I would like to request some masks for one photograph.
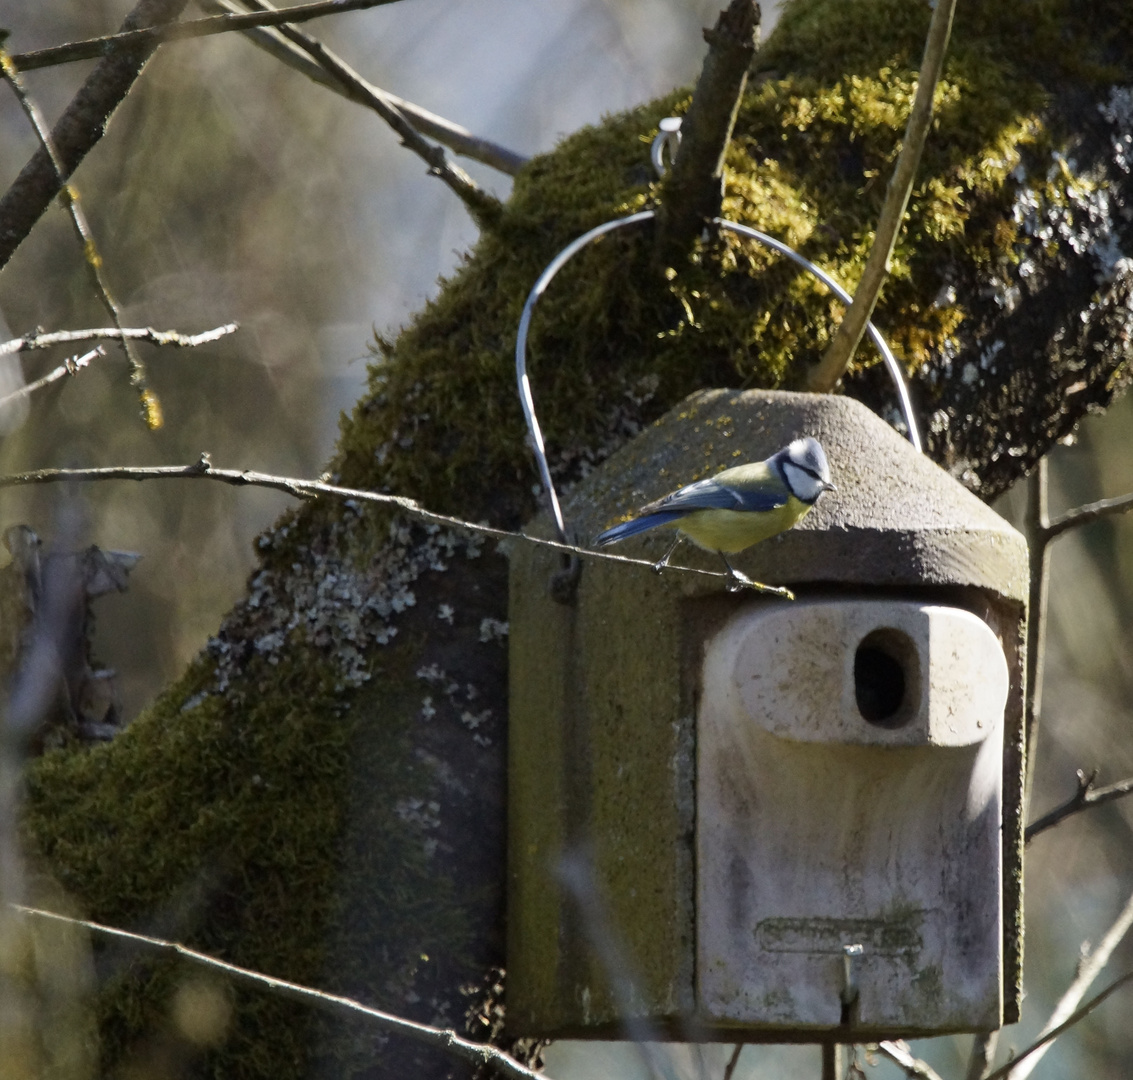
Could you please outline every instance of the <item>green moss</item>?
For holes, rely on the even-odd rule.
[[[512,352],[516,325],[528,289],[555,252],[591,226],[651,204],[656,186],[648,171],[646,149],[661,117],[687,109],[688,91],[679,92],[571,136],[523,170],[502,220],[396,344],[381,342],[371,392],[343,431],[341,473],[347,482],[381,485],[457,512],[478,512],[486,491],[511,492],[531,471],[513,386]],[[842,310],[823,287],[779,258],[730,234],[692,253],[688,263],[660,276],[652,263],[649,227],[636,227],[593,244],[563,269],[537,307],[529,345],[531,379],[553,462],[567,475],[605,443],[623,415],[650,421],[688,392],[705,385],[797,388],[828,343]],[[725,215],[780,236],[852,288],[860,276],[909,111],[930,12],[925,5],[899,0],[813,0],[791,4],[762,52],[728,153]],[[955,303],[937,301],[943,286],[984,275],[1017,259],[1008,175],[1025,158],[1041,178],[1069,133],[1048,131],[1041,112],[1060,79],[1110,79],[1128,68],[1128,51],[1111,55],[1119,30],[1100,40],[1068,3],[1035,3],[1018,12],[972,3],[961,5],[937,99],[937,115],[876,319],[910,370],[947,345],[971,314]],[[531,512],[530,498],[504,504],[516,520]],[[1129,12],[1113,3],[1112,24],[1129,26]],[[859,363],[876,362],[864,348]],[[640,403],[645,378],[652,392]]]
[[[395,807],[422,786],[410,739],[418,642],[404,638],[381,654],[386,671],[361,690],[347,690],[332,657],[295,630],[276,664],[253,654],[227,693],[197,698],[216,676],[214,661],[202,658],[125,733],[103,749],[51,753],[29,769],[26,828],[29,840],[94,919],[167,933],[252,967],[318,984],[351,987],[363,946],[397,985],[412,985],[423,954],[458,957],[469,933],[455,883],[432,874],[418,836],[399,822]],[[661,118],[688,108],[685,89],[574,134],[522,170],[503,215],[396,342],[379,341],[368,394],[344,423],[335,468],[344,484],[406,494],[433,508],[513,526],[534,511],[533,475],[514,387],[512,347],[526,292],[552,257],[585,229],[650,204],[655,189],[647,148]],[[797,387],[828,342],[840,309],[821,286],[764,250],[730,235],[696,248],[682,266],[656,268],[648,227],[609,236],[580,254],[560,273],[537,308],[530,340],[530,374],[555,469],[573,476],[691,391],[707,386]],[[1017,259],[1011,169],[1029,159],[1038,197],[1051,209],[1080,197],[1080,181],[1048,165],[1070,135],[1044,126],[1043,105],[1062,85],[1128,79],[1133,4],[1113,2],[1078,10],[1067,0],[1010,6],[961,4],[919,181],[876,320],[910,368],[945,346],[970,316],[959,303],[937,300],[943,284],[982,278]],[[914,0],[809,0],[788,5],[759,59],[727,158],[725,214],[785,239],[852,288],[861,272],[912,97],[929,11]],[[298,1075],[315,1042],[306,1011],[241,990],[223,1074],[236,1077]],[[389,514],[363,514],[336,535],[345,510],[315,506],[287,516],[261,562],[279,573],[338,544],[341,557],[361,567],[389,546]],[[177,974],[174,966],[141,958],[118,973],[103,1001],[107,1064],[126,1060],[141,1033],[164,1023]],[[357,798],[356,775],[366,777],[370,802]]]
[[[346,925],[394,958],[389,979],[412,982],[415,972],[402,956],[406,939],[421,953],[458,954],[467,936],[450,883],[436,880],[418,840],[401,828],[388,807],[425,785],[405,745],[413,704],[382,693],[380,707],[360,693],[348,718],[319,658],[300,648],[289,658],[290,671],[249,671],[248,679],[271,678],[241,707],[215,695],[182,712],[181,707],[212,675],[200,662],[112,744],[84,752],[51,752],[29,771],[26,831],[33,846],[94,920],[174,937],[238,963],[315,985],[359,984],[365,959],[338,949],[333,973],[327,970],[328,937],[341,936]],[[102,999],[104,1066],[109,1069],[146,1050],[151,1032],[168,1029],[168,1009],[184,965],[143,953],[119,971]],[[235,997],[240,1066],[227,1076],[287,1075],[315,1041],[310,1011],[261,993],[243,990]],[[343,882],[353,874],[366,881],[366,906],[350,907]],[[359,774],[380,793],[367,804],[353,787]]]

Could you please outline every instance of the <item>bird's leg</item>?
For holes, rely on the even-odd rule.
[[[732,566],[725,553],[722,551],[719,553],[726,567],[729,579],[727,587],[728,591],[732,592],[736,592],[747,586],[755,584],[750,578],[738,571]]]
[[[795,596],[792,591],[784,587],[771,586],[755,581],[732,566],[725,553],[721,551],[719,553],[725,564],[730,579],[727,587],[729,592],[737,592],[744,588],[750,588],[758,592],[781,596],[786,599],[794,600]]]
[[[681,539],[681,534],[677,531],[672,542],[661,559],[653,565],[652,570],[659,575],[668,564],[670,558]]]

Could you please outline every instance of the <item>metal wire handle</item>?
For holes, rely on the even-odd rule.
[[[714,218],[712,223],[753,239],[782,254],[806,269],[821,281],[848,307],[854,298],[827,273],[788,246],[768,235],[748,226],[720,218]],[[885,340],[871,320],[866,323],[867,332],[881,355],[894,384],[905,421],[909,440],[918,452],[924,451],[916,423],[906,382],[900,366]]]
[[[529,380],[526,370],[526,345],[529,326],[535,304],[556,274],[568,260],[592,240],[621,227],[654,218],[654,211],[648,210],[604,223],[582,235],[560,251],[537,279],[528,296],[520,318],[516,344],[516,370],[518,390],[532,446],[536,455],[543,484],[549,498],[554,522],[560,541],[568,542],[562,512],[546,458],[542,433],[537,419]]]
[[[559,270],[580,250],[593,240],[619,228],[654,219],[655,211],[646,210],[601,224],[576,239],[560,251],[539,276],[528,295],[520,319],[516,343],[516,373],[519,396],[543,485],[548,497],[556,532],[562,542],[569,542],[560,503],[552,480],[526,368],[527,338],[534,306]],[[816,277],[847,305],[852,302],[852,296],[827,273],[785,244],[751,227],[722,218],[713,218],[713,224],[754,240],[794,261]],[[895,386],[911,443],[919,453],[923,449],[906,383],[899,364],[878,329],[869,321],[865,329],[880,353]]]

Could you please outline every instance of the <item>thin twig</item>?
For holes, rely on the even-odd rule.
[[[722,1080],[732,1080],[732,1078],[745,1044],[741,1043],[737,1043],[734,1048],[725,1068],[723,1075]]]
[[[1058,1030],[1071,1016],[1084,995],[1108,962],[1112,954],[1133,925],[1133,894],[1097,947],[1080,961],[1076,976],[1059,1001],[1040,1034],[1040,1038]],[[1047,1050],[1037,1045],[1025,1063],[1013,1063],[1008,1075],[1011,1080],[1026,1080]]]
[[[20,54],[12,54],[11,59],[21,71],[25,71],[104,56],[111,49],[118,46],[151,45],[155,47],[161,44],[266,26],[274,26],[289,22],[300,22],[390,4],[397,0],[321,0],[270,13],[227,14],[208,18],[127,31]]]
[[[1048,517],[1048,461],[1043,457],[1029,478],[1029,497],[1024,529],[1030,553],[1030,589],[1027,640],[1027,686],[1025,716],[1025,743],[1027,758],[1027,775],[1024,805],[1028,804],[1033,773],[1035,741],[1041,712],[1042,677],[1045,649],[1046,615],[1050,560],[1049,545],[1056,539],[1071,530],[1105,518],[1133,510],[1133,493],[1087,504],[1070,510],[1053,520]]]
[[[12,908],[24,914],[84,928],[94,933],[129,941],[175,955],[224,973],[235,979],[333,1012],[362,1014],[390,1032],[404,1036],[478,1066],[487,1066],[517,1080],[546,1080],[543,1076],[491,1044],[478,1043],[461,1036],[451,1029],[443,1029],[410,1020],[364,1004],[348,997],[315,989],[233,964],[173,941],[127,931],[95,922],[13,903]]]
[[[1074,795],[1064,803],[1056,807],[1028,826],[1025,832],[1025,839],[1028,843],[1037,835],[1058,824],[1067,817],[1092,807],[1122,798],[1133,793],[1133,776],[1100,788],[1093,787],[1098,770],[1093,770],[1088,774],[1081,770],[1077,770],[1077,789]]]
[[[88,221],[79,203],[78,191],[66,182],[65,169],[45,120],[24,86],[17,69],[0,48],[0,69],[23,109],[52,165],[60,187],[60,202],[68,212],[82,248],[85,262],[96,292],[117,330],[123,331],[121,311],[111,292],[103,270],[103,261]],[[127,336],[120,334],[119,343],[131,369],[130,380],[138,395],[143,418],[152,431],[163,425],[160,401],[148,386],[145,366]]]
[[[994,1058],[999,1036],[999,1028],[990,1031],[977,1034],[974,1038],[969,1058],[965,1080],[984,1080],[991,1067]]]
[[[925,1062],[913,1055],[907,1043],[902,1040],[886,1040],[876,1044],[879,1052],[903,1069],[906,1075],[917,1080],[941,1080],[940,1075]]]
[[[509,175],[516,175],[529,158],[492,141],[476,135],[465,128],[395,95],[380,89],[356,74],[358,82],[374,93],[381,94],[408,119],[419,132],[447,146],[456,153],[480,162]],[[372,108],[370,97],[333,76],[274,28],[255,28],[243,32],[246,37],[274,57],[317,83],[354,102]],[[233,0],[197,0],[198,6],[206,12],[223,11],[236,14],[244,12]]]
[[[1025,646],[1026,652],[1026,680],[1024,710],[1024,741],[1025,769],[1023,803],[1024,815],[1029,804],[1034,774],[1036,741],[1041,707],[1044,666],[1050,568],[1050,560],[1046,537],[1049,526],[1048,501],[1049,460],[1044,456],[1028,478],[1028,497],[1024,525],[1029,555],[1029,596]]]
[[[187,335],[174,330],[160,331],[151,327],[137,328],[97,328],[68,331],[45,332],[38,330],[0,344],[0,355],[15,353],[92,340],[117,340],[123,337],[144,341],[159,346],[194,347],[212,342],[239,329],[239,324],[234,322],[194,335]]]
[[[132,88],[157,47],[156,43],[148,40],[141,43],[111,45],[57,120],[51,132],[52,142],[64,166],[64,177],[69,178],[91,149],[103,136],[113,113]],[[61,188],[58,171],[42,145],[26,164],[0,201],[0,267],[4,266],[44,213]],[[121,26],[124,31],[171,23],[179,17],[188,0],[139,0]]]
[[[325,70],[382,117],[401,138],[402,144],[422,158],[429,167],[429,173],[438,177],[462,200],[478,224],[483,225],[497,218],[502,208],[498,200],[482,190],[466,172],[449,160],[443,148],[430,142],[421,135],[385,92],[365,81],[348,65],[316,39],[292,26],[284,24],[279,27],[280,33],[308,55]],[[261,0],[248,0],[257,6],[270,7]]]
[[[69,375],[73,375],[87,366],[95,357],[106,355],[103,346],[98,346],[84,355],[70,358],[43,377],[8,394],[0,397],[0,408],[29,395]]]
[[[1063,1023],[1041,1035],[1038,1039],[1009,1062],[989,1074],[984,1080],[1003,1080],[1008,1077],[1013,1077],[1013,1071],[1026,1059],[1038,1052],[1087,1016],[1117,990],[1133,980],[1133,970],[1122,975],[1069,1017]]]
[[[1133,493],[1102,500],[1073,509],[1050,522],[1046,530],[1045,542],[1049,542],[1067,531],[1093,522],[1105,517],[1125,513],[1133,509]]]
[[[933,98],[942,70],[957,0],[936,0],[932,15],[914,101],[908,120],[903,142],[886,195],[873,245],[853,300],[830,346],[820,362],[808,375],[809,390],[830,392],[846,372],[860,343],[889,270],[890,262],[903,221],[933,113]]]
[[[248,470],[219,469],[213,466],[207,454],[202,454],[198,461],[189,466],[110,467],[83,469],[44,469],[18,474],[0,475],[0,488],[52,483],[91,482],[121,480],[142,481],[154,479],[207,479],[238,487],[251,486],[273,489],[297,498],[315,498],[320,496],[395,506],[416,519],[504,541],[521,541],[579,557],[653,569],[655,562],[626,557],[480,524],[427,510],[414,500],[406,497],[338,486],[315,480],[285,477]],[[711,578],[730,580],[728,575],[715,571],[669,564],[665,570]]]

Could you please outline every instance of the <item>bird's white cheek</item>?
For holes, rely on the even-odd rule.
[[[814,502],[824,489],[824,485],[804,470],[798,468],[788,461],[784,463],[783,468],[784,475],[791,492],[801,501],[809,504]]]

